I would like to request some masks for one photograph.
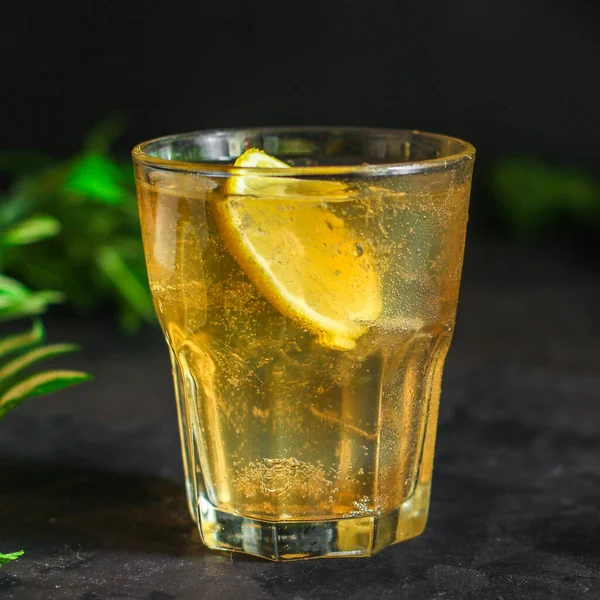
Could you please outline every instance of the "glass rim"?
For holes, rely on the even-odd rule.
[[[432,171],[444,170],[466,160],[474,160],[476,151],[475,146],[461,139],[451,136],[410,129],[378,128],[367,127],[299,126],[297,127],[270,127],[230,128],[199,130],[153,138],[138,144],[132,150],[133,161],[138,164],[162,170],[191,173],[209,176],[254,176],[289,177],[326,176],[340,175],[359,176],[416,174]],[[212,162],[197,162],[167,159],[153,156],[146,151],[152,144],[165,143],[186,137],[203,136],[226,136],[235,133],[261,134],[314,133],[369,133],[395,137],[420,136],[431,140],[450,141],[458,144],[459,150],[446,156],[420,160],[359,165],[324,165],[294,166],[283,168],[235,167],[231,164]]]

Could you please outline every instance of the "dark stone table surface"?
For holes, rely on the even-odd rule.
[[[456,334],[446,366],[430,521],[422,537],[391,547],[370,559],[323,560],[281,564],[205,550],[187,514],[183,490],[176,419],[166,350],[158,332],[150,329],[131,339],[121,340],[109,322],[49,319],[51,339],[82,342],[85,349],[68,364],[94,372],[95,382],[51,397],[29,401],[0,423],[0,551],[26,550],[23,558],[0,569],[1,600],[214,599],[225,600],[342,598],[346,600],[422,598],[461,599],[600,599],[600,269],[567,247],[518,247],[487,241],[469,245]]]

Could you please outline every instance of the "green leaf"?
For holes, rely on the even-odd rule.
[[[57,235],[61,230],[60,222],[56,219],[48,215],[37,215],[28,218],[15,225],[3,234],[1,242],[4,246],[17,246],[29,244]]]
[[[14,385],[0,396],[0,418],[2,418],[12,409],[26,399],[32,397],[47,394],[91,379],[90,375],[84,372],[79,371],[61,370],[54,370],[31,375]]]
[[[123,204],[125,194],[121,182],[122,174],[118,166],[101,154],[86,154],[75,163],[70,175],[65,184],[65,188],[67,192],[78,194],[103,203],[113,205]]]
[[[15,279],[4,275],[0,273],[0,294],[6,295],[15,298],[21,298],[25,297],[31,293],[25,286]]]
[[[123,260],[121,256],[114,248],[108,247],[102,247],[97,256],[97,261],[100,268],[108,279],[127,303],[131,307],[145,320],[150,321],[154,320],[154,311],[150,293],[148,287],[140,281],[133,271]]]
[[[76,351],[79,347],[74,344],[53,344],[33,349],[10,361],[0,368],[0,386],[8,379],[37,362],[51,358],[59,355]]]
[[[25,297],[17,298],[6,304],[6,298],[0,297],[0,321],[6,321],[31,316],[36,316],[45,312],[49,304],[61,303],[64,299],[64,295],[59,292],[51,291],[41,291],[37,292],[30,292]]]
[[[0,357],[8,355],[15,351],[19,351],[41,342],[44,337],[44,330],[42,322],[38,319],[36,319],[30,331],[24,333],[16,334],[6,337],[0,341]]]
[[[11,553],[4,554],[6,553],[0,553],[0,567],[4,564],[8,563],[8,562],[17,560],[20,557],[24,554],[23,550]]]

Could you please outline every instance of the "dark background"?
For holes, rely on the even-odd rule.
[[[248,2],[109,2],[97,2],[9,3],[3,14],[4,145],[14,149],[36,149],[64,155],[76,151],[85,133],[112,110],[122,110],[129,118],[131,127],[119,147],[124,153],[138,141],[162,135],[201,128],[272,125],[354,125],[424,129],[466,138],[478,148],[478,179],[498,154],[535,154],[547,160],[596,168],[600,101],[600,4],[581,0],[508,0],[489,2],[477,0],[410,2],[355,2],[329,0],[316,6],[268,0]]]
[[[316,5],[275,1],[135,3],[100,2],[9,3],[2,15],[3,148],[40,150],[64,158],[78,151],[85,134],[112,111],[123,111],[130,127],[115,148],[124,157],[136,142],[161,135],[202,128],[272,125],[352,125],[422,129],[462,137],[477,146],[474,195],[456,332],[445,370],[430,521],[424,534],[366,561],[323,561],[277,565],[205,550],[186,512],[168,356],[158,329],[147,326],[135,336],[123,339],[107,316],[83,317],[52,311],[46,320],[51,341],[79,341],[84,349],[61,364],[93,372],[96,381],[51,397],[27,401],[0,422],[0,551],[25,550],[25,556],[0,571],[1,600],[101,600],[136,597],[141,600],[254,599],[260,600],[442,598],[450,600],[515,598],[600,599],[600,350],[598,228],[585,237],[513,239],[486,211],[492,199],[489,171],[502,156],[535,156],[552,165],[581,167],[597,178],[600,125],[600,3],[580,0],[442,0],[354,3],[331,0]]]

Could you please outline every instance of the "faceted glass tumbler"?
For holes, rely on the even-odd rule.
[[[451,137],[412,131],[351,128],[288,128],[208,131],[161,138],[141,144],[133,150],[144,246],[153,302],[170,351],[176,393],[189,507],[206,545],[212,549],[236,550],[274,560],[368,556],[387,546],[422,533],[427,521],[442,370],[453,332],[463,256],[474,151],[472,145]]]

